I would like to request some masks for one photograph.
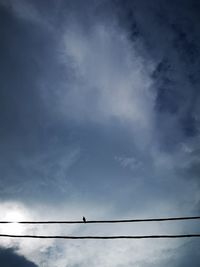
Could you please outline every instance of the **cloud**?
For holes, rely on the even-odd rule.
[[[21,216],[25,219],[67,219],[78,218],[83,215],[90,218],[104,218],[193,215],[199,211],[199,96],[198,92],[199,82],[198,74],[199,64],[199,39],[198,18],[192,2],[183,1],[181,6],[176,0],[169,4],[162,1],[147,2],[136,1],[60,1],[58,5],[53,1],[23,1],[2,5],[0,20],[2,28],[0,47],[1,63],[1,103],[0,108],[1,124],[0,157],[1,179],[0,196],[3,203],[0,208],[4,217]],[[165,264],[172,265],[174,250],[177,254],[177,264],[181,263],[187,254],[185,241],[174,241],[144,242],[120,241],[114,242],[88,241],[84,242],[45,240],[0,240],[5,247],[16,245],[19,252],[39,265],[46,261],[48,266],[134,266],[153,266]],[[54,234],[108,234],[172,233],[183,232],[198,229],[194,223],[187,224],[160,224],[145,226],[141,225],[94,227],[52,227],[9,228],[15,232]],[[190,246],[187,255],[191,255]]]
[[[152,113],[154,96],[150,89],[151,85],[151,81],[148,71],[151,67],[151,62],[146,61],[137,53],[137,49],[128,40],[125,32],[115,25],[114,22],[110,25],[98,22],[89,28],[87,33],[80,23],[71,24],[66,30],[64,41],[66,50],[63,54],[63,61],[67,64],[71,64],[74,78],[59,92],[61,107],[64,114],[76,120],[106,123],[116,119],[120,121],[137,124],[138,128],[144,129],[149,128],[152,120]]]
[[[43,263],[51,267],[68,265],[73,266],[77,264],[85,266],[88,264],[92,265],[96,263],[99,266],[114,266],[122,264],[135,264],[151,257],[159,260],[163,252],[163,249],[172,248],[176,248],[180,246],[180,242],[163,240],[158,242],[154,240],[148,241],[143,241],[137,240],[133,241],[127,240],[110,241],[92,240],[79,241],[67,240],[43,240],[21,239],[1,239],[0,241],[2,246],[7,247],[15,246],[21,255],[25,255],[27,259],[34,262],[40,266]],[[79,203],[75,206],[70,203],[63,204],[58,207],[50,205],[32,205],[32,210],[30,213],[30,205],[23,205],[20,203],[6,203],[0,206],[2,213],[2,219],[17,220],[50,220],[55,218],[59,220],[70,218],[79,219],[80,214],[87,215],[87,219],[100,218],[107,218],[113,214],[112,206],[99,205],[90,203],[86,206]],[[1,226],[1,233],[26,234],[61,235],[102,235],[133,234],[163,233],[167,233],[171,232],[171,226],[165,226],[158,224],[145,225],[125,225],[95,225],[53,225],[55,226],[42,225],[38,226],[34,225],[11,225],[9,230],[6,226]],[[173,224],[173,231],[182,230],[178,224]]]
[[[49,116],[49,114],[42,102],[39,84],[41,77],[45,76],[51,68],[46,69],[49,61],[54,63],[54,56],[51,57],[49,52],[55,49],[56,46],[51,33],[38,23],[13,15],[12,11],[6,6],[1,6],[0,11],[2,15],[0,20],[3,30],[1,34],[2,41],[0,47],[0,52],[2,60],[0,66],[2,71],[1,82],[1,106],[0,110],[1,126],[1,136],[0,145],[3,152],[1,156],[1,170],[2,174],[0,194],[1,199],[14,199],[24,197],[30,199],[32,194],[34,199],[36,192],[40,194],[41,198],[45,196],[45,192],[49,186],[58,191],[63,191],[66,187],[66,183],[67,172],[79,157],[79,146],[76,144],[70,144],[66,141],[70,134],[66,133],[66,127],[59,129],[59,123]]]
[[[192,263],[192,266],[196,267],[199,266],[200,259],[199,252],[199,247],[200,245],[198,240],[195,240],[187,242],[184,244],[177,248],[172,250],[170,249],[166,249],[165,251],[165,255],[162,260],[162,261],[157,260],[153,263],[151,259],[147,262],[142,263],[141,266],[143,267],[148,266],[152,266],[156,267],[161,265],[165,267],[166,266],[172,265],[174,267],[181,267],[181,266],[185,267]]]
[[[128,167],[132,169],[133,170],[139,168],[143,167],[142,166],[142,163],[138,161],[133,157],[115,157],[115,158],[124,168]]]
[[[27,260],[24,256],[18,255],[14,249],[12,248],[2,248],[1,246],[0,251],[0,260],[1,264],[5,267],[37,267],[37,265],[32,262]]]

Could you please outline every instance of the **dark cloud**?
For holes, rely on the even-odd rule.
[[[113,15],[108,17],[112,10],[122,30],[127,33],[130,42],[140,56],[153,62],[154,67],[149,76],[153,81],[153,90],[155,94],[154,113],[156,121],[149,121],[155,126],[151,147],[157,146],[172,157],[176,154],[181,142],[187,142],[188,138],[195,138],[198,134],[198,71],[199,49],[197,19],[193,3],[180,6],[171,2],[157,1],[147,4],[142,1],[95,1],[86,5],[79,1],[60,1],[58,5],[55,1],[48,2],[30,1],[28,5],[1,6],[1,65],[1,103],[0,107],[1,125],[1,150],[4,151],[1,160],[2,178],[1,195],[2,199],[34,199],[37,194],[37,200],[58,201],[74,193],[84,199],[94,197],[100,201],[115,199],[116,203],[126,206],[131,199],[137,201],[139,196],[134,190],[134,186],[139,186],[141,191],[148,197],[159,188],[159,197],[167,198],[167,192],[159,179],[154,167],[154,159],[151,154],[151,148],[144,149],[141,141],[138,145],[130,126],[116,118],[102,127],[98,122],[100,115],[95,113],[98,107],[101,89],[84,92],[86,80],[91,78],[92,88],[98,86],[97,79],[100,83],[104,78],[96,79],[102,75],[90,68],[92,57],[96,56],[95,49],[101,49],[94,25],[105,24],[105,31],[110,31],[108,25],[113,25]],[[90,50],[83,65],[84,71],[89,69],[84,81],[78,81],[78,70],[74,68],[72,60],[67,54],[63,63],[64,52],[61,41],[66,29],[72,30],[75,39],[71,41],[69,33],[66,34],[66,44],[72,41],[72,48],[80,49],[86,45]],[[104,57],[105,65],[96,58],[103,67],[109,66],[108,71],[119,63],[116,59],[118,54],[122,53],[116,39],[112,44],[113,62],[106,61],[112,50]],[[132,158],[132,162],[140,162],[141,168],[123,166],[123,158]],[[98,121],[73,121],[82,116],[94,118]],[[60,104],[64,110],[65,116],[56,114]],[[60,101],[59,94],[67,101],[63,105]],[[73,96],[74,86],[81,89]],[[127,202],[121,203],[125,191]],[[111,72],[110,76],[115,82],[115,72]],[[134,184],[132,192],[128,183]],[[114,158],[120,158],[122,166]],[[121,187],[121,193],[113,189]],[[145,139],[143,130],[140,139]],[[104,102],[101,112],[106,110]],[[146,105],[142,105],[140,112],[144,110]],[[145,198],[141,205],[149,201]],[[49,200],[49,191],[53,191]],[[137,124],[131,128],[139,128]],[[109,107],[115,104],[111,101]],[[101,53],[105,53],[106,47]],[[147,132],[147,136],[152,134]]]
[[[172,139],[171,146],[176,145],[181,139],[193,137],[198,135],[199,123],[199,94],[198,90],[199,82],[200,54],[199,37],[200,35],[198,11],[199,11],[199,6],[196,1],[182,1],[181,6],[179,1],[155,1],[147,3],[143,1],[128,1],[124,4],[118,1],[119,5],[123,8],[120,10],[122,21],[126,21],[126,25],[130,33],[130,40],[132,34],[135,35],[135,31],[146,49],[148,54],[157,62],[157,66],[153,72],[154,88],[157,92],[157,97],[155,107],[158,112],[158,125],[160,134],[165,133],[162,142],[168,142],[167,140]],[[178,137],[174,138],[175,132],[166,132],[166,124],[171,124],[170,120],[176,120],[176,125]]]
[[[200,248],[200,242],[197,240],[193,240],[195,241],[188,242],[185,244],[179,249],[177,249],[176,254],[173,259],[175,263],[174,266],[181,267],[185,267],[190,265],[191,263],[193,267],[195,267],[199,266],[200,262],[200,256],[199,252]]]
[[[176,249],[170,250],[166,250],[162,260],[157,262],[152,262],[151,260],[148,262],[142,264],[141,266],[144,267],[148,266],[149,267],[159,267],[161,266],[166,267],[170,265],[172,267],[186,267],[190,265],[194,267],[198,267],[200,262],[200,256],[199,251],[200,247],[200,243],[197,239],[192,241],[186,242],[185,244]]]
[[[146,216],[163,215],[193,214],[199,211],[199,155],[200,98],[199,93],[200,47],[199,8],[198,1],[166,1],[162,0],[148,1],[135,0],[91,1],[8,1],[0,0],[0,151],[0,168],[1,172],[0,197],[2,201],[24,202],[28,206],[34,204],[40,206],[44,203],[48,206],[70,205],[85,206],[92,204],[97,210],[99,205],[112,207],[112,213],[118,217],[129,214]],[[194,264],[199,261],[194,245],[188,245],[177,250],[175,267],[188,262],[185,256],[194,258]],[[174,251],[168,251],[166,265],[172,265]],[[13,250],[5,250],[9,253],[15,255]],[[191,229],[197,229],[191,224]]]
[[[37,267],[37,265],[30,261],[25,258],[24,256],[20,255],[17,254],[14,249],[10,248],[6,249],[1,247],[0,250],[0,262],[2,266],[7,267]]]
[[[55,145],[60,146],[64,146],[65,140],[68,135],[67,128],[63,136],[63,130],[57,129],[59,127],[53,119],[49,119],[49,115],[41,97],[41,77],[48,79],[59,79],[58,76],[62,75],[62,71],[55,73],[58,69],[62,70],[62,66],[56,63],[57,61],[55,57],[56,41],[55,37],[50,31],[34,21],[28,21],[14,14],[11,9],[0,5],[0,22],[1,26],[0,37],[0,53],[1,61],[0,65],[1,75],[0,79],[1,87],[0,96],[1,94],[0,114],[1,128],[0,133],[1,139],[0,144],[2,153],[1,160],[2,179],[1,188],[1,196],[4,197],[8,196],[15,197],[23,192],[29,195],[31,191],[36,192],[40,183],[45,183],[45,172],[33,167],[32,162],[48,151],[55,151]],[[28,161],[25,168],[23,166],[23,160]],[[60,142],[55,141],[58,133]],[[54,63],[56,67],[51,68]],[[58,158],[57,152],[54,152]],[[41,160],[46,162],[46,159]]]

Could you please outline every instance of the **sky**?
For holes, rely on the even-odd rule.
[[[81,220],[83,215],[90,220],[185,216],[198,216],[200,212],[200,76],[200,2],[196,0],[122,0],[17,0],[0,0],[0,194],[0,220]],[[0,261],[4,266],[15,267],[23,266],[38,267],[123,267],[189,267],[196,267],[200,265],[200,239],[168,240],[66,240],[29,240],[0,238]],[[200,231],[198,222],[160,222],[143,224],[44,226],[0,225],[0,232],[15,234],[115,235],[120,234],[174,234],[195,233]]]

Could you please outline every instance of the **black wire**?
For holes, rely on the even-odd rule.
[[[200,237],[200,234],[191,234],[173,235],[145,235],[139,236],[141,235],[131,236],[52,236],[44,235],[46,236],[40,235],[14,235],[0,234],[0,237],[13,238],[25,238],[44,239],[150,239],[175,238],[185,238]]]
[[[200,216],[194,216],[190,217],[175,217],[157,218],[138,219],[131,219],[113,220],[86,220],[86,222],[82,221],[84,220],[74,221],[58,221],[60,220],[52,221],[11,221],[0,221],[0,224],[16,223],[25,224],[78,224],[85,223],[89,224],[100,223],[126,223],[147,222],[172,221],[191,220],[196,220],[200,219]]]

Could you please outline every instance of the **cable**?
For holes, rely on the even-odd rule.
[[[139,235],[133,236],[52,236],[34,235],[14,235],[0,234],[0,237],[13,238],[25,238],[44,239],[150,239],[177,238],[185,238],[200,237],[200,234],[191,234],[173,235],[147,235],[137,236]]]
[[[25,224],[78,224],[85,223],[89,224],[102,223],[126,223],[147,222],[172,221],[191,220],[196,220],[200,219],[200,216],[193,216],[191,217],[176,217],[160,218],[156,218],[138,219],[131,219],[113,220],[88,220],[85,222],[81,220],[77,221],[36,221],[0,221],[0,224],[16,223]]]

